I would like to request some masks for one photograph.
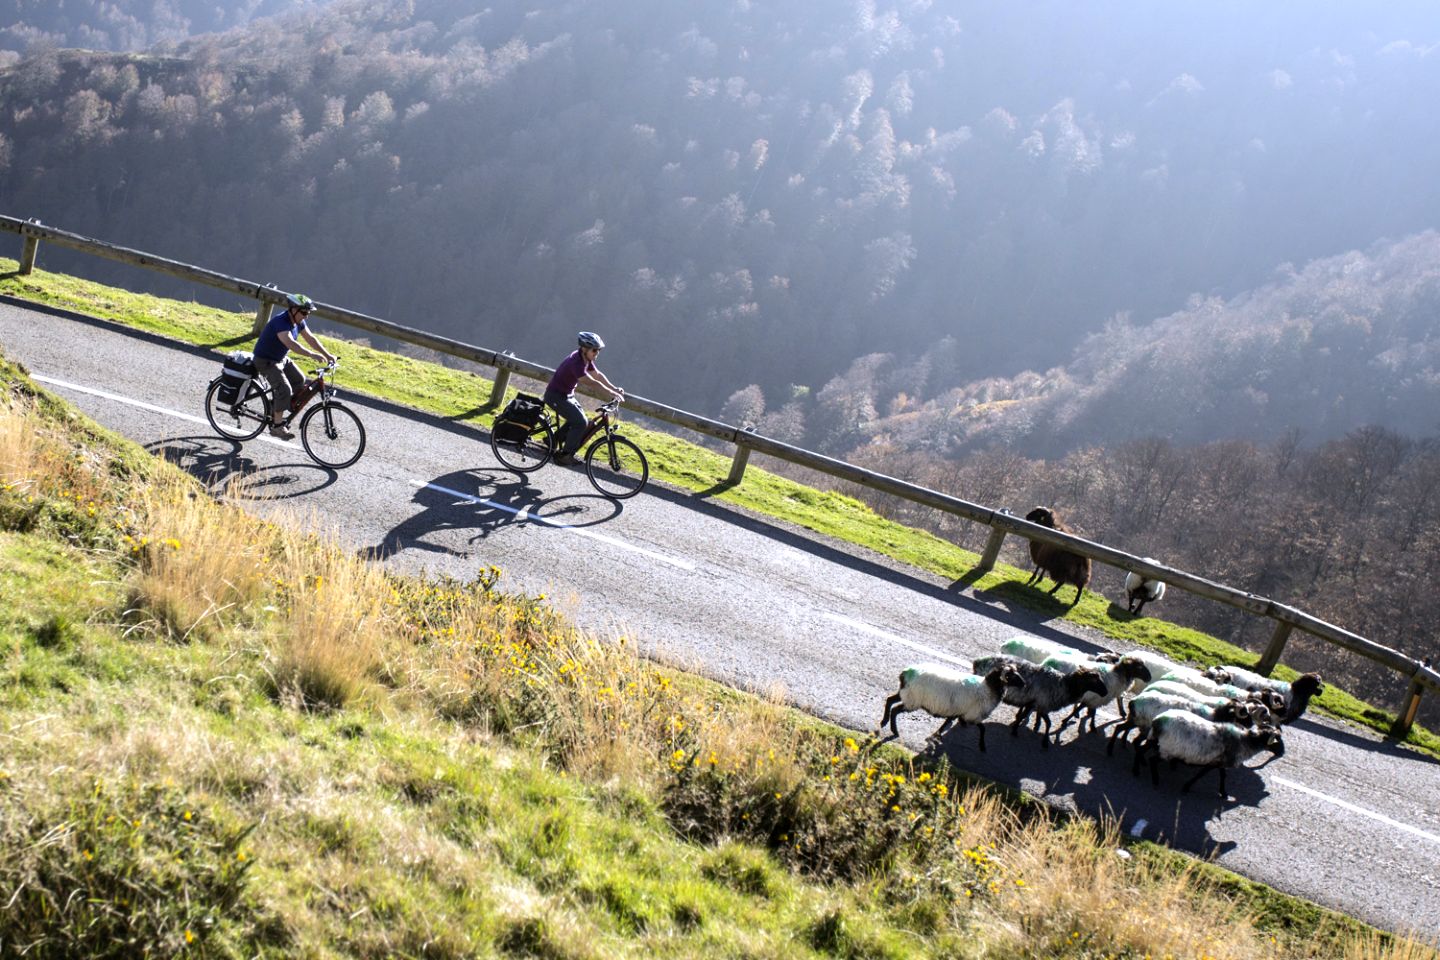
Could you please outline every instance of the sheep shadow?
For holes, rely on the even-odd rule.
[[[972,592],[972,596],[984,603],[1002,608],[1014,615],[1027,615],[1043,621],[1061,619],[1075,604],[1058,599],[1058,595],[1075,588],[1066,584],[1054,595],[1041,585],[1032,585],[1022,581],[1010,580],[986,589]]]
[[[1210,824],[1228,810],[1260,805],[1270,793],[1258,765],[1227,770],[1225,797],[1219,796],[1217,773],[1210,770],[1187,792],[1181,786],[1198,771],[1185,765],[1173,771],[1162,761],[1158,786],[1152,786],[1148,761],[1142,763],[1138,777],[1130,775],[1134,754],[1118,747],[1114,756],[1106,756],[1108,731],[1080,734],[1067,727],[1067,736],[1045,749],[1028,725],[1013,738],[1006,728],[1013,718],[1004,707],[987,721],[986,752],[979,752],[975,730],[954,726],[926,755],[942,755],[954,768],[1035,797],[1056,810],[1114,820],[1130,837],[1159,840],[1202,857],[1221,855],[1234,847],[1233,841],[1221,841],[1211,834]],[[932,733],[940,721],[925,717],[924,735]],[[915,724],[906,732],[902,718],[902,734],[916,732]]]

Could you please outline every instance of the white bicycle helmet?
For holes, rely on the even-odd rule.
[[[581,331],[578,335],[578,343],[581,348],[592,349],[603,349],[605,345],[603,340],[598,334],[587,331]]]

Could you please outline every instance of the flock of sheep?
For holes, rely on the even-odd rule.
[[[918,664],[901,671],[898,690],[885,700],[880,726],[898,738],[896,718],[905,711],[922,710],[944,721],[926,742],[933,744],[956,723],[977,725],[979,750],[985,751],[985,719],[1003,702],[1016,708],[1012,736],[1031,716],[1044,748],[1074,719],[1096,731],[1096,710],[1113,701],[1120,714],[1106,749],[1112,755],[1117,740],[1129,743],[1130,730],[1137,730],[1133,771],[1137,776],[1142,762],[1148,756],[1153,784],[1159,785],[1159,761],[1184,762],[1200,769],[1183,787],[1186,791],[1210,769],[1219,770],[1220,796],[1225,796],[1225,772],[1265,750],[1280,757],[1285,749],[1279,726],[1296,720],[1323,686],[1317,674],[1305,674],[1292,683],[1270,679],[1238,666],[1212,667],[1204,671],[1176,664],[1152,652],[1086,654],[1053,641],[1026,635],[1007,640],[997,655],[975,659],[972,673],[937,664]],[[1057,582],[1052,594],[1064,584],[1076,585],[1076,602],[1090,579],[1090,559],[1032,540],[1031,554],[1037,568],[1031,583],[1045,573]],[[1131,574],[1125,583],[1131,612],[1164,595],[1164,584]],[[1040,506],[1025,519],[1056,529],[1065,529],[1051,511]],[[1067,706],[1073,709],[1052,733],[1051,715]]]

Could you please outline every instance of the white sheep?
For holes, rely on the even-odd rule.
[[[1278,729],[1269,725],[1246,730],[1229,723],[1217,724],[1187,711],[1169,710],[1161,713],[1152,720],[1149,736],[1138,750],[1150,752],[1152,783],[1157,787],[1159,783],[1158,767],[1161,759],[1170,759],[1172,763],[1184,762],[1201,768],[1197,774],[1184,784],[1182,791],[1187,791],[1210,769],[1218,769],[1220,777],[1219,793],[1226,797],[1225,778],[1227,769],[1239,765],[1262,750],[1269,750],[1276,758],[1284,754],[1284,744]]]
[[[1247,691],[1231,685],[1221,685],[1222,695],[1213,695],[1202,693],[1193,686],[1174,680],[1161,679],[1147,686],[1143,692],[1158,692],[1185,697],[1208,706],[1215,707],[1231,701],[1240,701],[1249,705],[1249,711],[1255,723],[1272,722],[1272,718],[1281,715],[1284,709],[1284,700],[1272,691]]]
[[[1127,573],[1124,586],[1127,597],[1127,608],[1132,615],[1139,616],[1145,603],[1157,601],[1163,598],[1167,586],[1162,580],[1148,579],[1133,571]],[[1145,561],[1158,566],[1156,561],[1147,557]]]
[[[1130,651],[1127,655],[1136,658],[1148,668],[1152,680],[1157,680],[1178,667],[1175,662],[1153,651],[1142,649]],[[1131,684],[1130,693],[1139,694],[1146,684],[1138,679]]]
[[[1232,722],[1247,726],[1269,718],[1269,712],[1262,706],[1254,702],[1217,699],[1212,703],[1193,698],[1184,693],[1171,692],[1155,688],[1165,684],[1157,684],[1143,691],[1132,700],[1128,716],[1115,726],[1107,745],[1107,755],[1113,755],[1116,740],[1127,743],[1131,729],[1141,731],[1136,743],[1144,742],[1154,718],[1161,713],[1173,709],[1187,711],[1214,722]],[[1132,773],[1138,774],[1141,752],[1137,749]]]
[[[1217,682],[1198,670],[1187,666],[1181,666],[1162,676],[1159,680],[1179,683],[1189,687],[1208,697],[1259,700],[1277,715],[1283,715],[1287,709],[1287,701],[1274,690],[1266,688],[1253,691],[1233,684]]]
[[[1080,656],[1079,651],[1058,642],[1027,634],[1020,634],[1006,641],[1000,646],[1000,652],[1005,655],[1038,664],[1042,663],[1050,656],[1074,654]]]
[[[882,732],[888,722],[892,733],[891,739],[899,736],[896,721],[900,713],[918,709],[945,720],[939,728],[927,738],[927,742],[937,741],[957,719],[962,724],[976,723],[980,751],[985,752],[983,721],[1001,701],[1002,692],[1008,687],[1019,686],[1023,681],[1011,665],[1003,663],[992,668],[982,676],[963,672],[948,666],[933,664],[921,664],[908,667],[899,674],[899,690],[886,699],[877,733]]]
[[[1273,692],[1282,698],[1283,704],[1277,712],[1282,715],[1282,723],[1291,723],[1305,712],[1311,699],[1324,689],[1319,673],[1309,673],[1302,675],[1292,683],[1268,678],[1236,665],[1224,665],[1207,669],[1204,676],[1222,684],[1228,684],[1241,689],[1257,692]]]

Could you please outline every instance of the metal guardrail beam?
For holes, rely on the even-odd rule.
[[[1011,534],[1067,549],[1101,562],[1276,621],[1281,627],[1263,659],[1272,665],[1283,647],[1288,625],[1375,661],[1407,678],[1411,690],[1392,733],[1402,737],[1413,721],[1421,687],[1440,691],[1440,672],[1397,651],[1271,599],[1243,591],[1088,540],[1025,521],[1004,510],[992,509],[679,409],[629,393],[625,405],[633,412],[735,445],[738,449],[727,483],[739,483],[751,450],[887,494],[892,495],[990,527],[992,532],[980,566],[989,570],[1005,536]],[[34,220],[0,216],[0,228],[25,238],[20,273],[30,273],[40,240],[260,300],[259,317],[269,304],[282,303],[287,291],[46,226]],[[545,383],[554,370],[502,352],[486,349],[332,305],[316,303],[316,315],[344,325],[496,368],[496,393],[503,393],[511,373]]]

